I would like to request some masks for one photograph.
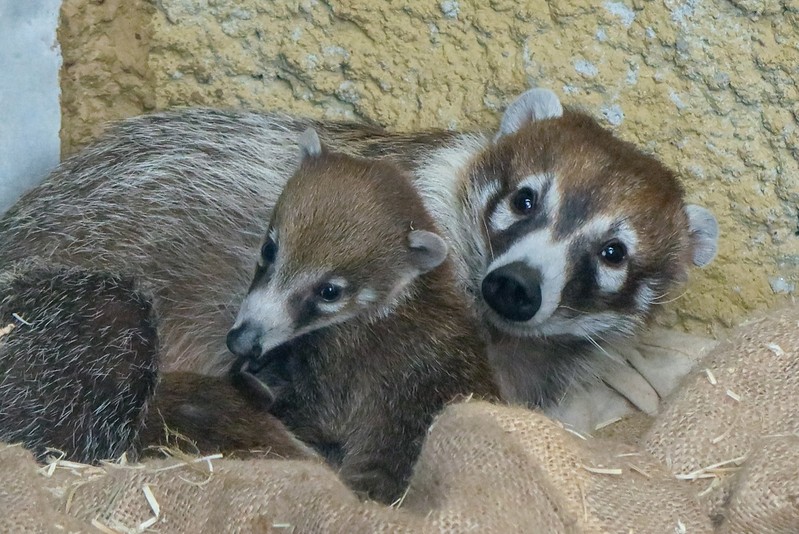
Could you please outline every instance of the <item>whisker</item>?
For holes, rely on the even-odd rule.
[[[584,328],[583,330],[583,334],[586,339],[600,351],[606,355],[611,360],[615,359],[595,340],[591,335],[590,336]]]
[[[589,312],[581,310],[565,305],[562,304],[558,306],[558,309],[563,309],[576,312],[581,314],[582,315],[587,315]]]
[[[652,299],[650,303],[658,305],[663,305],[671,303],[676,301],[684,297],[688,293],[687,289],[675,297],[671,299],[663,301],[660,301],[660,299],[667,297],[669,293],[665,293]]]

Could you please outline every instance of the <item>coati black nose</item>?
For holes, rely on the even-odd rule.
[[[226,344],[229,350],[235,355],[239,357],[261,357],[260,333],[258,329],[245,322],[238,327],[231,329],[228,333],[226,339]]]
[[[541,277],[539,271],[522,262],[514,262],[498,268],[486,275],[482,283],[482,295],[487,304],[502,317],[509,320],[518,322],[530,320],[540,308],[542,298],[540,281]]]

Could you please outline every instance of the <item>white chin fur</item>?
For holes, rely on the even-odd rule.
[[[544,338],[569,335],[573,337],[603,341],[611,337],[616,338],[634,334],[639,325],[637,318],[613,312],[601,312],[566,318],[552,314],[545,319],[536,316],[528,322],[513,322],[504,320],[492,310],[485,308],[483,315],[484,319],[502,332],[511,335],[530,338],[537,337]]]

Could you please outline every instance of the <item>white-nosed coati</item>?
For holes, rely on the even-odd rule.
[[[359,124],[322,122],[279,114],[187,108],[124,120],[83,151],[65,161],[46,181],[29,192],[0,221],[0,265],[34,254],[57,262],[135,274],[154,288],[161,322],[162,368],[222,375],[230,364],[224,338],[250,282],[251,260],[261,243],[262,222],[269,219],[281,189],[296,168],[296,141],[301,132],[312,125],[331,150],[392,161],[408,172],[448,245],[468,311],[481,319],[496,374],[506,400],[550,407],[575,383],[591,378],[606,357],[603,348],[638,332],[672,291],[683,283],[690,265],[707,265],[715,254],[717,230],[713,216],[704,208],[686,204],[683,190],[674,174],[653,157],[620,140],[586,114],[563,108],[553,92],[534,88],[518,97],[507,109],[497,132],[432,131],[397,133]]]
[[[158,373],[157,321],[149,292],[132,278],[108,272],[55,266],[31,259],[0,272],[0,442],[22,443],[40,459],[62,453],[66,459],[88,463],[117,459],[125,452],[131,461],[155,445],[177,446],[187,452],[273,458],[312,458],[317,455],[291,435],[280,421],[268,412],[260,396],[244,395],[231,384],[229,378],[183,373]],[[181,436],[172,440],[164,428]]]
[[[238,356],[245,359],[245,373],[263,367],[257,376],[274,392],[272,411],[301,439],[323,453],[352,488],[372,498],[389,504],[402,494],[432,418],[450,401],[473,394],[484,399],[499,396],[475,321],[463,294],[458,290],[447,248],[408,177],[390,163],[356,158],[326,151],[312,129],[301,138],[302,158],[298,171],[290,178],[276,204],[260,255],[255,276],[228,338],[228,347]]]
[[[54,266],[28,260],[0,272],[0,326],[13,325],[0,339],[0,442],[21,442],[42,460],[50,448],[62,451],[67,459],[89,463],[105,459],[116,459],[124,453],[136,454],[138,437],[157,378],[158,352],[157,323],[148,292],[141,289],[133,279],[115,274]]]

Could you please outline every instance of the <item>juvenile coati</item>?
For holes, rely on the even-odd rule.
[[[5,333],[0,339],[0,442],[21,442],[43,460],[49,448],[59,449],[71,460],[89,463],[104,459],[116,459],[124,453],[136,455],[138,433],[143,423],[147,405],[157,381],[158,343],[155,317],[149,297],[132,279],[112,274],[49,266],[26,261],[0,273],[0,328]]]
[[[247,360],[243,372],[255,372],[275,394],[271,410],[300,438],[321,452],[353,489],[387,504],[401,496],[433,416],[450,401],[473,394],[481,398],[496,398],[498,394],[474,320],[463,295],[455,286],[456,281],[444,242],[407,177],[391,164],[327,152],[312,129],[300,138],[302,156],[298,171],[289,179],[274,209],[253,281],[226,342],[233,353]]]
[[[505,112],[498,132],[438,132],[394,133],[363,125],[311,121],[286,115],[190,108],[124,120],[79,154],[67,160],[47,180],[24,196],[0,221],[0,264],[34,254],[84,266],[131,272],[154,286],[161,318],[162,368],[224,375],[230,362],[223,339],[250,281],[250,258],[258,251],[262,221],[268,220],[279,192],[296,167],[295,145],[298,134],[312,125],[331,149],[361,156],[391,160],[406,169],[447,242],[459,284],[485,330],[493,365],[506,400],[549,407],[574,383],[591,379],[606,357],[603,348],[638,332],[670,292],[684,282],[690,264],[705,266],[715,255],[717,232],[715,218],[704,208],[685,204],[684,193],[674,174],[652,157],[619,140],[585,114],[564,109],[553,92],[536,88],[521,95]]]

